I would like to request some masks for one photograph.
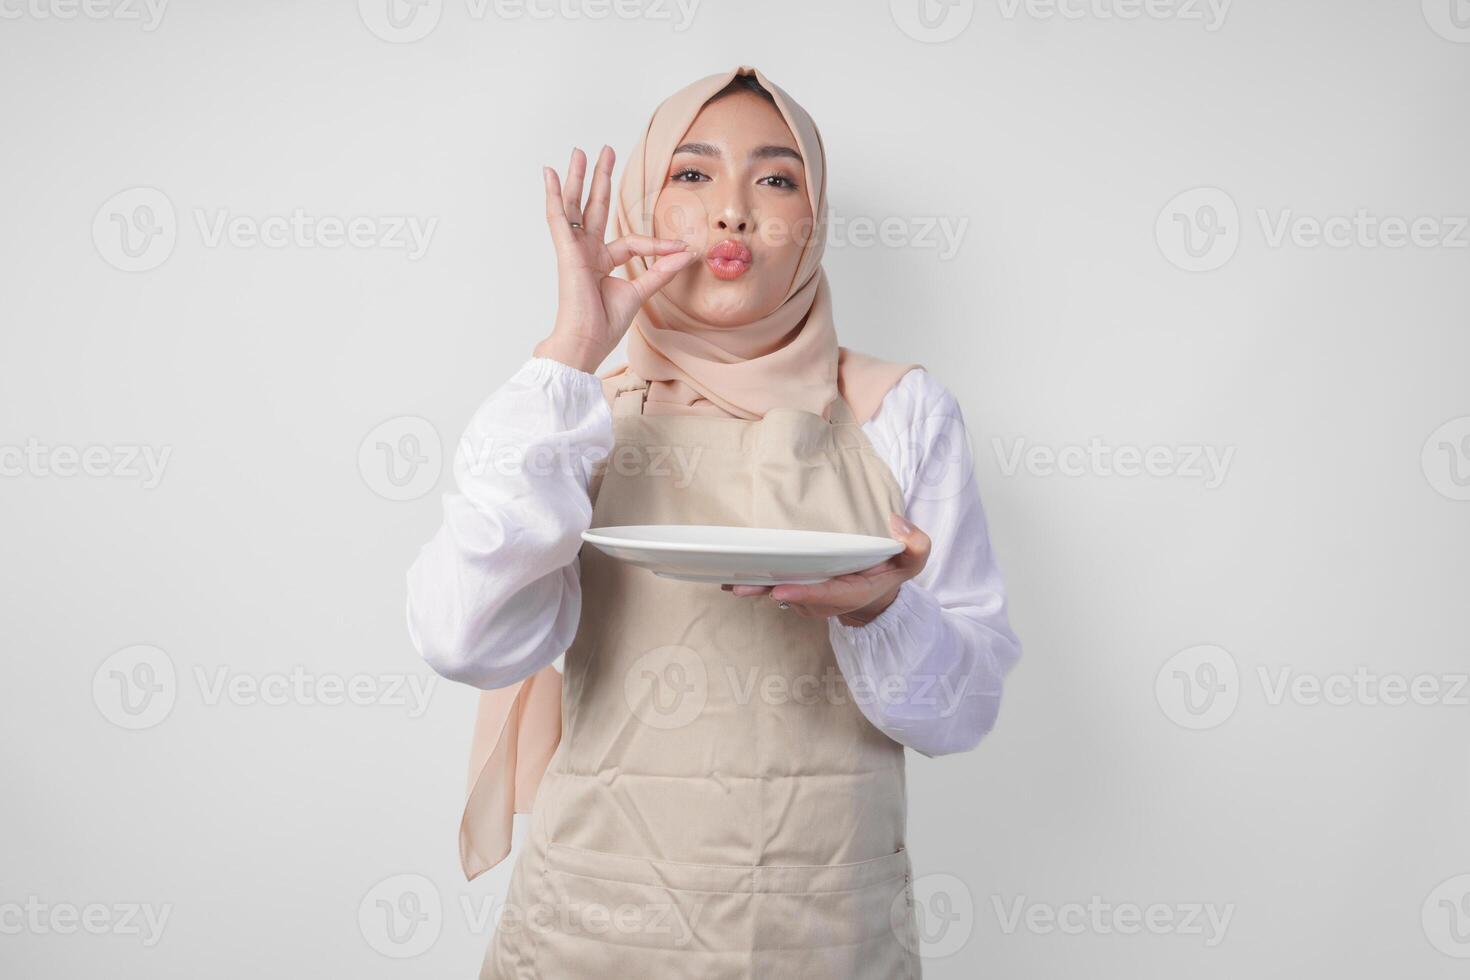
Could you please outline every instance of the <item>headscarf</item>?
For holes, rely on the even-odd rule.
[[[798,146],[805,172],[805,186],[813,218],[794,277],[777,309],[755,321],[735,327],[706,324],[675,305],[663,292],[654,295],[636,315],[627,337],[627,368],[650,384],[644,411],[650,414],[705,414],[757,420],[776,407],[797,408],[824,416],[841,389],[860,420],[872,415],[883,395],[914,364],[891,364],[838,347],[829,286],[821,261],[825,246],[827,211],[826,161],[821,136],[810,115],[782,89],[754,68],[743,66],[698,80],[666,99],[655,111],[621,178],[613,218],[613,235],[653,235],[653,211],[674,153],[701,109],[739,75],[752,76],[769,92]],[[632,281],[647,273],[653,260],[634,255],[623,269]]]

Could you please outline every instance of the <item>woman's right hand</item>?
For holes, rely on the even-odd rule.
[[[581,199],[587,158],[580,148],[572,152],[565,189],[553,168],[544,168],[547,220],[557,257],[558,275],[558,308],[553,333],[535,347],[534,355],[553,358],[585,372],[593,373],[625,334],[640,307],[696,257],[687,242],[629,234],[611,242],[603,241],[609,212],[614,152],[606,145],[601,150],[584,210]],[[610,274],[633,256],[659,257],[644,275],[632,282]]]

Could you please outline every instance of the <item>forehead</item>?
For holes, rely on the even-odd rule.
[[[785,145],[795,148],[796,142],[779,111],[771,102],[751,92],[737,92],[705,105],[694,119],[681,142],[706,142],[735,149],[766,145]]]

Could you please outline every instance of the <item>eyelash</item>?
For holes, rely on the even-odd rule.
[[[705,182],[710,180],[709,176],[693,168],[684,168],[677,171],[670,176],[670,181],[681,182]],[[795,181],[785,175],[774,174],[763,178],[758,182],[783,190],[794,190],[798,186]]]

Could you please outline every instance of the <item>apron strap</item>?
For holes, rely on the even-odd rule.
[[[832,424],[856,423],[856,417],[851,407],[842,395],[838,394],[828,408],[828,421]]]

